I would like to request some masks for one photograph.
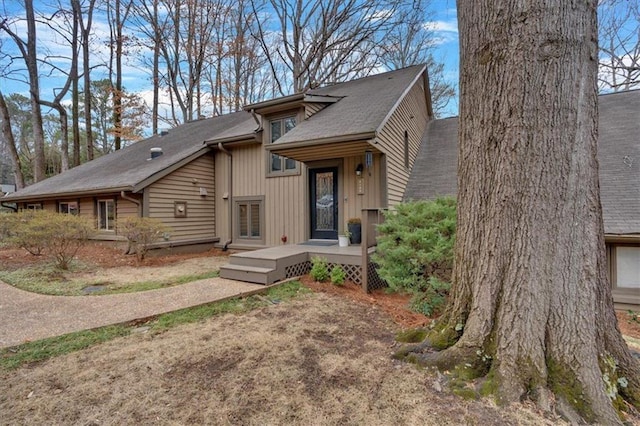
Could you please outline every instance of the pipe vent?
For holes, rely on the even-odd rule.
[[[154,147],[150,149],[150,157],[152,160],[159,157],[163,154],[163,152],[162,148],[158,147]]]

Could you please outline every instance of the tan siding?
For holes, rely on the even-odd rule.
[[[121,219],[125,217],[135,217],[139,215],[138,208],[136,204],[129,200],[124,199],[119,196],[116,201],[116,218]]]
[[[157,218],[170,227],[171,240],[181,240],[210,237],[215,237],[215,202],[214,161],[213,154],[206,154],[149,186],[148,194],[149,198],[149,217]],[[174,205],[176,201],[187,202],[187,218],[174,218]],[[200,188],[206,188],[207,196],[200,196]]]
[[[57,210],[57,201],[44,201],[42,204],[42,206],[43,210],[56,212]]]
[[[93,198],[83,198],[79,200],[79,212],[80,216],[95,218],[95,203]]]
[[[231,238],[231,229],[229,229],[229,211],[231,204],[231,189],[229,183],[229,158],[225,153],[217,152],[215,155],[215,186],[216,190],[215,199],[215,214],[216,236],[218,236],[223,244]],[[228,197],[225,199],[225,193]]]
[[[358,178],[355,173],[358,164],[366,165],[364,155],[360,156],[344,158],[344,170],[342,178],[344,191],[341,215],[342,217],[341,229],[349,218],[357,217],[361,217],[361,211],[365,208],[378,208],[382,207],[381,199],[380,172],[381,174],[380,155],[375,155],[373,167],[369,169],[364,168],[362,175],[363,185],[363,194],[358,194],[357,182]]]
[[[428,118],[424,91],[421,87],[420,79],[411,89],[394,112],[378,136],[378,141],[381,149],[387,156],[387,194],[389,207],[401,202],[409,177],[411,169],[415,160]],[[409,169],[404,166],[404,130],[408,131],[409,139]]]
[[[278,177],[271,177],[266,179],[265,207],[266,231],[266,244],[271,246],[282,245],[281,236],[286,234],[288,243],[298,243],[307,239],[307,230],[306,226],[308,214],[308,210],[305,206],[307,179],[306,167],[301,166],[303,172],[299,175]]]
[[[234,149],[232,153],[233,157],[233,196],[252,196],[265,194],[265,184],[266,162],[264,154],[264,148],[260,145],[253,145],[251,146]]]
[[[318,112],[324,108],[327,104],[321,103],[306,103],[305,106],[305,114],[304,118],[307,119]]]

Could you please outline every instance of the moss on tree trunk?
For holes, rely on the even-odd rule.
[[[431,339],[442,346],[453,345],[440,352],[426,352],[419,348],[409,355],[424,364],[448,368],[464,364],[477,365],[479,355],[489,363],[487,389],[494,391],[499,401],[512,402],[531,395],[543,404],[545,392],[551,391],[588,422],[615,424],[620,421],[614,403],[619,395],[637,408],[640,401],[638,364],[630,354],[618,330],[608,282],[596,154],[597,144],[597,103],[596,80],[597,64],[596,1],[568,2],[562,0],[525,2],[484,0],[476,2],[458,2],[461,54],[457,238],[451,302]],[[624,377],[628,385],[613,396],[607,394],[602,363],[604,358],[616,361],[618,377]]]

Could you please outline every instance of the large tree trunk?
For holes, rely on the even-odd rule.
[[[15,141],[11,125],[11,117],[2,92],[0,90],[0,121],[1,133],[4,139],[7,144],[11,159],[16,187],[18,190],[24,188],[25,186],[24,176],[22,170],[22,166]]]
[[[458,1],[461,51],[459,155],[458,172],[458,222],[452,299],[437,328],[439,337],[449,336],[446,351],[417,354],[421,362],[448,368],[472,364],[478,375],[486,375],[500,402],[512,402],[530,394],[543,400],[548,388],[556,395],[560,405],[570,405],[587,421],[608,424],[620,423],[610,397],[606,394],[604,377],[625,377],[630,384],[616,393],[638,408],[640,401],[639,368],[618,331],[607,275],[596,156],[597,134],[597,101],[596,84],[597,62],[596,1],[568,2],[562,0],[522,2],[511,0]],[[618,364],[617,371],[607,365],[612,359]]]

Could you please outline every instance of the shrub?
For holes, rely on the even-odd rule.
[[[0,246],[8,245],[15,229],[18,215],[13,213],[0,213]]]
[[[323,282],[329,279],[329,274],[328,267],[326,259],[319,257],[313,257],[311,261],[312,265],[311,272],[310,270],[310,275],[314,280],[319,282]]]
[[[378,273],[388,284],[391,289],[397,291],[405,291],[413,294],[412,308],[429,315],[433,313],[444,303],[448,291],[453,263],[453,250],[455,237],[456,215],[456,201],[451,198],[440,198],[433,201],[423,201],[403,203],[396,206],[395,210],[385,213],[385,220],[378,228],[377,247],[372,259],[378,266]]]
[[[118,232],[127,239],[128,243],[127,253],[135,253],[138,261],[144,260],[151,244],[159,239],[168,231],[168,227],[159,220],[145,217],[126,217],[118,222]]]
[[[92,220],[87,218],[70,214],[53,213],[49,224],[50,230],[53,234],[46,243],[46,247],[47,253],[55,259],[57,267],[64,270],[68,269],[70,262],[81,248],[85,245],[88,240],[95,232]]]
[[[39,211],[27,211],[16,214],[12,220],[13,230],[9,232],[9,236],[7,240],[11,245],[23,248],[33,255],[47,254],[55,260],[56,266],[62,269],[68,269],[69,263],[94,232],[92,221],[83,217],[67,214],[62,214],[49,211],[37,210]]]
[[[344,284],[346,278],[346,274],[342,267],[339,265],[335,265],[331,270],[330,276],[330,280],[334,285],[338,285],[339,286],[343,284]]]
[[[31,254],[37,256],[41,255],[44,251],[49,240],[54,237],[54,233],[49,226],[49,222],[55,213],[41,210],[25,211],[17,213],[13,223],[14,227],[13,231],[10,231],[10,235],[8,239],[8,243],[13,246],[23,248]]]

